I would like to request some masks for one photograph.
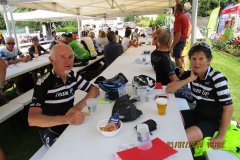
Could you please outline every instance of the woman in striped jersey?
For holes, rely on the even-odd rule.
[[[189,71],[185,72],[179,81],[174,81],[168,85],[166,91],[170,93],[177,91],[178,89],[187,84],[189,84],[192,93],[194,97],[196,102],[196,106],[193,110],[189,110],[181,111],[185,126],[186,132],[189,142],[195,142],[200,140],[206,137],[212,137],[215,131],[219,131],[218,135],[210,140],[213,148],[220,148],[223,143],[225,134],[228,127],[230,123],[232,116],[232,100],[227,84],[227,78],[223,74],[218,71],[214,70],[210,65],[212,57],[211,49],[209,45],[205,43],[201,42],[193,45],[189,52],[189,57],[192,69]]]

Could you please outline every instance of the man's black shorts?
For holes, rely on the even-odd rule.
[[[61,135],[53,131],[49,128],[43,128],[45,129],[40,129],[39,131],[40,137],[45,146],[47,146],[49,149],[52,145],[57,139],[57,138]]]
[[[181,113],[183,117],[185,126],[184,125],[185,129],[186,129],[192,126],[196,126],[202,131],[203,137],[213,137],[214,133],[219,130],[220,124],[220,123],[217,119],[216,121],[204,119],[199,117],[193,110],[182,110]]]
[[[187,41],[179,41],[175,46],[173,49],[173,57],[176,58],[181,58],[182,52],[185,46],[186,42]]]

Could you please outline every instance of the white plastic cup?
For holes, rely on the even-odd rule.
[[[34,58],[37,62],[38,60],[39,55],[37,54],[32,54],[34,55]]]
[[[138,96],[141,102],[144,102],[147,94],[147,92],[146,88],[138,88],[137,93]]]
[[[151,148],[152,146],[152,144],[150,134],[149,129],[147,124],[138,124],[137,127],[137,136],[138,146],[137,146],[139,149],[146,150]]]
[[[86,100],[86,103],[88,108],[91,113],[92,113],[96,112],[97,108],[97,99],[93,98],[90,98]]]
[[[144,55],[142,55],[142,62],[145,63],[147,62],[147,57]]]

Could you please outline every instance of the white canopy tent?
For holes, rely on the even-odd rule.
[[[48,10],[52,11],[72,14],[77,15],[95,17],[103,17],[101,18],[110,17],[119,17],[129,15],[155,14],[163,12],[167,8],[174,6],[176,0],[147,0],[149,1],[143,0],[7,0],[7,4],[13,6],[25,7],[37,9]]]
[[[168,8],[175,6],[175,5],[178,0],[1,0],[0,3],[5,5],[7,4],[11,6],[25,7],[29,8],[46,10],[51,11],[66,13],[72,14],[80,16],[85,16],[105,18],[110,17],[118,17],[130,15],[158,14],[164,12]],[[193,0],[192,29],[193,27],[192,36],[192,44],[195,40],[196,34],[195,30],[197,22],[197,14],[198,0]],[[80,17],[78,17],[78,24],[80,24]]]
[[[35,11],[19,13],[13,13],[13,19],[16,21],[29,21],[46,22],[53,22],[66,21],[76,19],[77,16],[75,15],[63,13],[49,11],[39,10],[35,10]],[[10,19],[11,21],[10,13],[8,13],[8,17],[10,17],[9,21]],[[80,17],[83,18],[85,17]]]

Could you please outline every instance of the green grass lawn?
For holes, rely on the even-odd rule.
[[[233,116],[232,120],[240,121],[240,59],[224,53],[220,51],[213,50],[213,58],[211,64],[212,67],[217,70],[221,72],[227,77],[228,81],[228,85],[230,89],[231,95],[233,99],[233,105],[234,109]]]

